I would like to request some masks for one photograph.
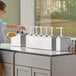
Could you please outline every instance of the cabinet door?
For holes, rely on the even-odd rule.
[[[51,72],[47,70],[36,69],[32,69],[32,76],[51,76]]]
[[[31,76],[31,68],[20,66],[15,66],[15,76]]]
[[[13,76],[13,65],[11,64],[3,63],[2,68],[2,76]]]

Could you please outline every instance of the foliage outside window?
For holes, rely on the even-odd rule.
[[[63,34],[66,35],[72,36],[76,36],[76,0],[36,0],[36,25],[39,26],[53,26],[54,27],[61,26],[65,29],[63,29]],[[57,35],[60,33],[56,30],[54,30],[54,33]],[[49,31],[48,32],[49,34]]]

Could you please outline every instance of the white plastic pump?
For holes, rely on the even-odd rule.
[[[63,31],[63,27],[57,27],[55,28],[60,30],[60,36],[64,36],[62,35]]]
[[[53,36],[53,27],[50,27],[51,31],[51,36]]]

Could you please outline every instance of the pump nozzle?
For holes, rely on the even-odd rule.
[[[55,28],[60,30],[60,36],[62,36],[63,28],[64,27],[57,27]]]
[[[37,32],[37,30],[38,26],[36,26],[35,25],[34,30],[35,35],[39,34]]]
[[[42,26],[40,26],[40,34],[42,37],[43,32],[42,34]]]
[[[29,31],[30,35],[34,34],[34,26],[29,26]]]
[[[47,29],[48,31],[48,27],[45,27],[45,33],[46,37],[48,34]]]
[[[53,36],[53,27],[50,27],[51,31],[51,36]]]

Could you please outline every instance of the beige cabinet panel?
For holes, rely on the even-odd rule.
[[[3,63],[2,68],[2,76],[13,76],[13,65],[11,64]]]
[[[15,69],[15,76],[31,76],[31,68],[20,66],[16,66]]]
[[[32,69],[32,76],[51,76],[51,72],[47,70],[36,69]]]
[[[11,63],[13,63],[13,52],[5,51],[0,51],[0,58],[2,62]]]
[[[52,57],[52,76],[76,76],[76,55],[68,55],[64,56]]]
[[[29,66],[39,68],[50,70],[51,68],[50,69],[51,65],[51,57],[41,56],[28,54],[18,53],[16,53],[15,56],[15,64],[26,66]]]

